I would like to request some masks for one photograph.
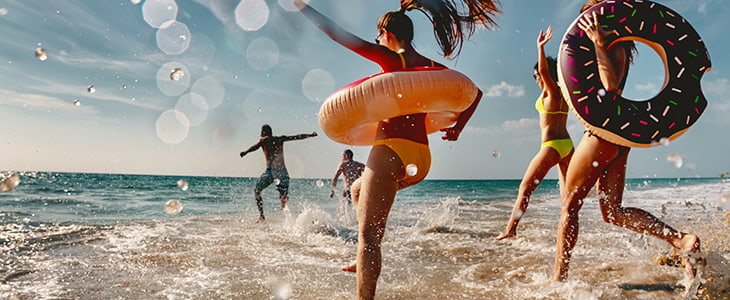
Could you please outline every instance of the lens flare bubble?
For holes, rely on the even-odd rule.
[[[262,37],[254,40],[248,46],[246,53],[246,58],[248,63],[253,69],[261,71],[269,70],[277,64],[279,60],[279,49],[276,42],[268,38]]]
[[[176,110],[169,110],[162,113],[156,122],[156,128],[157,136],[164,142],[170,144],[178,144],[187,138],[190,127],[190,123],[185,114]]]
[[[189,185],[188,181],[184,180],[185,179],[181,179],[176,182],[177,187],[183,191],[187,191],[189,189]]]
[[[175,0],[145,0],[142,6],[142,10],[143,18],[148,25],[154,28],[160,28],[166,25],[170,25],[172,21],[177,18],[178,8],[177,4]]]
[[[285,10],[289,12],[295,12],[299,10],[294,5],[292,0],[278,0],[279,5]],[[308,1],[303,1],[306,2],[310,2]]]
[[[246,31],[255,31],[261,29],[268,21],[270,12],[268,6],[264,0],[242,0],[238,5],[234,11],[236,23],[240,28]]]
[[[18,186],[19,186],[21,179],[20,181],[20,176],[16,174],[13,174],[5,178],[0,181],[0,191],[3,192],[7,192],[12,190]]]
[[[213,109],[219,106],[222,102],[225,94],[225,90],[222,84],[212,76],[205,76],[195,81],[191,88],[191,92],[200,95],[205,98],[209,109]]]
[[[183,205],[177,200],[170,200],[165,203],[164,207],[164,211],[168,214],[172,215],[176,215],[180,213],[183,209]]]
[[[47,60],[48,56],[47,57],[47,52],[42,48],[39,48],[35,49],[35,55],[38,60],[43,61]]]
[[[319,187],[323,187],[324,185],[324,181],[320,180],[317,180],[316,182],[316,186]]]
[[[492,153],[492,155],[493,157],[498,158],[501,154],[502,153],[498,150],[494,150]]]
[[[415,176],[418,172],[418,167],[414,164],[408,164],[406,167],[406,173],[410,176]]]
[[[302,86],[303,92],[308,99],[314,102],[322,102],[334,91],[335,81],[330,73],[321,69],[314,69],[307,72],[302,81]]]
[[[186,115],[191,126],[196,126],[200,125],[206,121],[208,115],[209,109],[206,99],[199,95],[194,93],[189,93],[180,97],[174,109]]]
[[[156,76],[157,84],[158,89],[167,96],[178,96],[184,93],[188,88],[190,84],[190,73],[186,66],[177,62],[168,62],[161,66]]]
[[[156,32],[156,40],[158,48],[168,55],[178,55],[184,53],[189,48],[191,41],[189,37],[191,34],[186,24],[178,21],[173,21],[169,24],[167,24]]]

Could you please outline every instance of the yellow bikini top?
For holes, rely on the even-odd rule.
[[[535,104],[535,109],[539,112],[549,114],[568,114],[568,112],[566,111],[557,111],[551,112],[546,110],[544,106],[542,94],[537,100]],[[561,103],[561,107],[562,109],[562,105]]]

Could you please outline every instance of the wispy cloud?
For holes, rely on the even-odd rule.
[[[713,111],[717,111],[724,112],[730,111],[730,95],[726,92],[730,91],[730,81],[726,78],[718,78],[717,80],[704,82],[702,86],[703,87],[703,91]]]
[[[503,80],[500,84],[496,85],[489,86],[485,95],[488,97],[500,97],[504,96],[509,97],[521,97],[525,95],[525,90],[523,85],[511,85],[504,81]]]
[[[90,106],[78,105],[77,107],[74,103],[73,99],[67,100],[41,94],[25,93],[19,93],[15,91],[8,90],[0,90],[0,104],[14,106],[37,111],[51,112],[72,113],[77,114],[81,113],[86,114],[93,114],[98,113],[96,109]]]

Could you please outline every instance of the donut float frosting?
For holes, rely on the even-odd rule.
[[[573,22],[563,37],[558,60],[561,90],[574,112],[591,133],[615,144],[631,147],[653,147],[664,139],[673,140],[685,132],[695,123],[707,106],[707,101],[700,86],[701,77],[711,69],[709,54],[702,39],[690,24],[676,12],[656,2],[637,0],[606,0],[588,9]],[[645,43],[657,52],[663,62],[665,71],[665,81],[660,92],[652,98],[638,101],[624,98],[615,92],[607,92],[600,81],[593,44],[578,26],[579,19],[594,12],[598,17],[598,21],[604,30],[617,32],[606,37],[608,47],[624,41],[635,41]]]

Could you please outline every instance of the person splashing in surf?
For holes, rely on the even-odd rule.
[[[374,143],[371,149],[364,173],[352,186],[352,195],[358,218],[358,247],[355,268],[346,268],[357,272],[357,294],[360,299],[374,299],[377,281],[381,271],[381,243],[386,227],[387,219],[397,191],[420,182],[428,173],[431,161],[425,121],[426,113],[418,113],[390,118],[379,122]],[[427,15],[434,25],[434,31],[444,56],[448,58],[458,55],[463,41],[470,36],[479,25],[489,29],[496,27],[494,16],[501,13],[498,1],[462,0],[469,11],[462,15],[453,0],[400,0],[400,10],[385,13],[377,22],[377,36],[374,43],[364,40],[345,30],[301,0],[294,0],[294,4],[300,12],[337,43],[378,64],[385,73],[415,67],[445,67],[416,52],[412,44],[413,34],[413,23],[405,12],[416,9]],[[461,113],[453,127],[441,129],[444,133],[443,140],[455,141],[474,112],[482,95],[480,90],[470,107]],[[408,162],[412,162],[416,167],[412,168]]]
[[[286,209],[288,198],[289,176],[285,165],[283,143],[287,141],[304,139],[317,136],[316,131],[309,134],[300,134],[292,136],[273,136],[271,127],[266,123],[262,127],[259,141],[248,149],[239,153],[241,159],[247,154],[262,147],[266,162],[266,168],[257,181],[254,190],[254,194],[259,214],[258,223],[265,220],[263,209],[263,201],[261,195],[262,190],[278,180],[276,187],[280,194],[281,210]]]
[[[624,189],[629,147],[617,145],[592,134],[588,129],[579,144],[570,162],[566,176],[566,187],[568,192],[562,196],[561,215],[558,226],[556,254],[552,279],[556,281],[565,281],[568,276],[568,269],[573,249],[577,241],[579,225],[578,218],[584,199],[595,182],[599,190],[598,200],[603,219],[609,223],[662,239],[685,254],[685,265],[690,276],[694,276],[696,272],[693,255],[698,255],[700,251],[700,240],[696,235],[677,231],[648,212],[637,208],[622,206],[622,197]],[[619,43],[609,48],[605,41],[605,37],[610,34],[601,28],[595,13],[581,18],[578,25],[593,43],[601,82],[607,91],[614,91],[621,94],[631,61],[634,47],[632,42]],[[582,6],[581,13],[602,2],[602,0],[589,0]]]
[[[573,143],[566,128],[566,124],[568,116],[568,105],[563,97],[557,84],[557,65],[555,59],[545,56],[544,45],[552,38],[552,26],[545,31],[540,31],[537,41],[538,55],[538,61],[534,68],[533,75],[538,85],[542,91],[535,105],[539,113],[542,136],[542,146],[539,152],[534,156],[527,169],[520,184],[518,195],[509,221],[505,231],[493,239],[500,240],[515,236],[518,225],[528,206],[531,195],[554,165],[558,165],[559,175],[560,194],[565,194],[564,185],[565,173],[573,153]]]

